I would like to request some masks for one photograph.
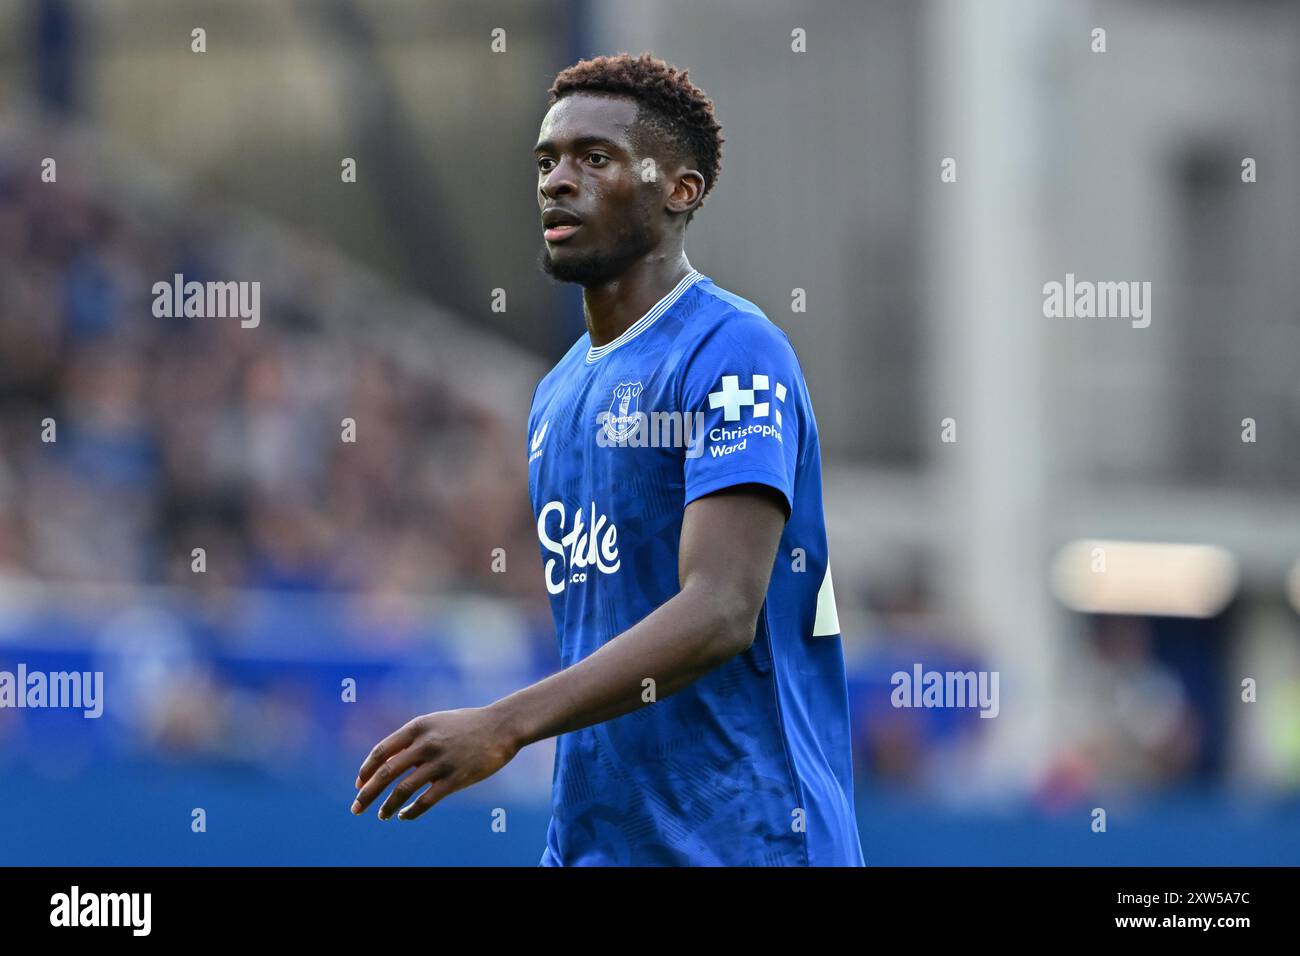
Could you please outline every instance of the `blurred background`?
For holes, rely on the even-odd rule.
[[[525,420],[534,383],[583,331],[579,290],[550,284],[535,266],[540,240],[531,152],[554,73],[585,55],[649,51],[681,67],[714,98],[726,141],[722,179],[687,236],[693,266],[763,308],[799,350],[821,424],[830,545],[850,679],[859,821],[868,864],[1300,864],[1300,5],[1289,2],[900,2],[424,0],[10,0],[0,6],[0,670],[103,670],[105,715],[88,721],[77,711],[0,709],[0,864],[536,864],[544,844],[554,743],[530,746],[504,771],[409,825],[349,816],[356,767],[374,743],[418,713],[488,703],[559,666],[526,493]],[[998,671],[1000,711],[894,709],[891,674],[924,669]],[[261,320],[154,318],[152,285],[185,279],[261,282]],[[1152,283],[1151,321],[1044,317],[1043,285],[1078,279]],[[343,418],[356,420],[356,443],[340,441]]]

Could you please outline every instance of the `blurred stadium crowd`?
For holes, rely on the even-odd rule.
[[[0,570],[63,582],[162,583],[201,590],[227,587],[416,594],[471,590],[524,598],[538,596],[527,575],[491,572],[494,547],[521,558],[534,552],[519,439],[489,403],[473,400],[435,377],[414,375],[363,335],[374,316],[355,315],[360,334],[334,335],[295,291],[313,283],[310,271],[263,283],[263,309],[275,319],[245,330],[236,319],[154,319],[151,286],[180,272],[188,281],[231,276],[216,240],[190,226],[171,226],[145,213],[126,217],[85,191],[40,183],[36,156],[0,166],[0,494]],[[191,572],[191,551],[206,549],[206,574]],[[341,441],[343,418],[356,420],[358,441]],[[54,421],[56,441],[42,441],[46,418]]]
[[[23,711],[0,710],[1,762],[27,759],[55,776],[64,774],[68,747],[116,761],[126,753],[276,766],[347,761],[419,711],[484,703],[548,672],[554,665],[553,635],[537,623],[546,612],[527,504],[522,442],[491,402],[397,353],[381,333],[386,316],[355,311],[346,329],[317,305],[329,259],[294,254],[261,273],[263,323],[244,329],[237,318],[154,318],[151,287],[179,273],[194,281],[231,277],[250,243],[234,228],[176,221],[146,204],[115,204],[90,185],[39,181],[40,158],[20,148],[0,157],[0,580],[4,580],[3,660],[56,669],[103,669],[115,691],[105,727],[42,721]],[[342,679],[365,680],[373,706],[362,716],[338,705]],[[544,751],[520,762],[515,778],[546,779]],[[500,547],[508,557],[507,573],[493,572],[493,552]],[[344,418],[355,420],[356,442],[343,441]],[[39,595],[26,601],[23,582],[40,582]],[[194,548],[204,548],[204,571],[195,573]],[[489,597],[510,610],[492,615]]]

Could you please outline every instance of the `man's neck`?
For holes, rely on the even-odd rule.
[[[642,259],[617,278],[607,283],[584,288],[584,316],[592,347],[599,347],[613,341],[639,319],[691,272],[692,268],[683,251],[662,259]]]

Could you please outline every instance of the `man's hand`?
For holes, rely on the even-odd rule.
[[[361,766],[355,785],[359,791],[352,807],[353,814],[360,814],[393,783],[400,780],[378,811],[380,819],[388,819],[400,808],[399,819],[409,820],[417,818],[446,796],[480,781],[496,772],[515,756],[519,748],[498,714],[489,708],[468,708],[434,713],[415,718],[375,746]],[[402,805],[427,783],[428,789],[408,805]]]

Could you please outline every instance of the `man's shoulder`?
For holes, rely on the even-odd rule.
[[[702,298],[702,310],[710,315],[727,316],[743,316],[764,321],[770,321],[760,307],[750,300],[718,285],[714,280],[705,276],[696,285],[696,289]]]
[[[785,331],[770,319],[762,309],[752,301],[718,286],[711,279],[704,279],[697,286],[702,297],[699,307],[686,325],[686,333],[690,337],[694,352],[723,350],[731,353],[768,354],[775,352],[793,354],[793,348]]]

